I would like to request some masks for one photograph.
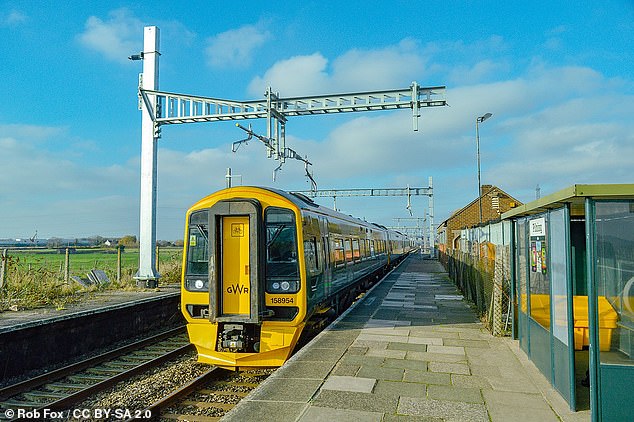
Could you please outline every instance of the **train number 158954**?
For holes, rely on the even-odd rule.
[[[293,304],[294,302],[294,298],[292,297],[272,297],[271,299],[271,303],[276,304]]]

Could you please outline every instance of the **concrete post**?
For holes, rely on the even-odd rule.
[[[5,248],[3,250],[0,262],[0,289],[4,288],[5,284],[7,268],[7,252],[9,251]]]
[[[155,267],[156,261],[155,249],[156,239],[156,204],[157,182],[157,140],[158,135],[151,113],[156,113],[156,101],[155,96],[150,96],[150,111],[144,103],[142,109],[142,130],[141,163],[140,208],[139,269],[135,277],[138,286],[142,287],[153,288],[157,286],[160,275]],[[154,26],[144,27],[143,72],[142,82],[144,90],[158,90],[159,33],[159,29]]]
[[[65,250],[64,272],[64,280],[67,284],[69,281],[70,267],[69,269],[70,263],[69,253],[69,249],[68,246]]]
[[[121,281],[121,274],[122,262],[121,249],[121,245],[117,246],[117,283],[120,283]]]

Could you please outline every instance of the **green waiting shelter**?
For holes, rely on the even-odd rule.
[[[634,420],[634,349],[634,184],[597,184],[593,185],[575,185],[504,213],[501,218],[513,222],[513,269],[514,337],[518,339],[521,348],[570,405],[572,410],[591,409],[592,421],[617,421]]]

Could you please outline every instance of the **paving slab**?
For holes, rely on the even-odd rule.
[[[326,407],[312,406],[298,419],[301,422],[331,422],[335,421],[358,422],[381,422],[383,417],[383,412],[371,412],[355,410],[338,409]]]
[[[330,390],[345,391],[367,393],[371,393],[377,380],[375,379],[352,376],[339,376],[331,375],[326,380],[321,387],[322,390]]]
[[[341,316],[337,321],[318,336],[236,406],[222,421],[380,421],[384,422],[409,421],[445,422],[458,421],[547,421],[588,422],[589,412],[570,412],[563,400],[520,350],[515,340],[493,337],[479,320],[473,308],[451,282],[438,262],[414,255],[410,257]]]
[[[398,414],[404,414],[426,416],[436,417],[448,422],[488,422],[489,420],[486,408],[483,404],[477,404],[416,398],[404,397],[399,400],[398,410]]]

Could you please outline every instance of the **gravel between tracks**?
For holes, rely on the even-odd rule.
[[[201,375],[210,369],[209,365],[196,363],[196,353],[192,352],[184,356],[165,363],[159,367],[153,369],[146,373],[136,376],[129,380],[120,382],[113,387],[74,407],[81,409],[126,409],[132,412],[136,410],[143,410],[156,401],[160,399],[189,381]]]

